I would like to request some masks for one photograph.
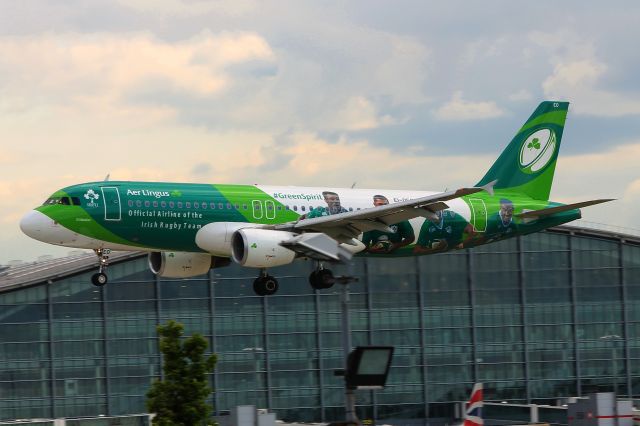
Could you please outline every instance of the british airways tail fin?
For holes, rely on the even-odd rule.
[[[470,398],[467,404],[467,408],[465,414],[463,426],[483,426],[484,424],[482,416],[483,398],[483,387],[482,383],[475,383]]]

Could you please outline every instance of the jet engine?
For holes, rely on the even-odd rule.
[[[205,274],[214,266],[214,259],[210,254],[179,252],[151,252],[148,257],[149,266],[152,272],[159,276],[169,278],[184,278],[197,276]]]
[[[196,234],[195,240],[197,246],[203,250],[208,252],[215,256],[227,257],[231,257],[231,250],[232,238],[235,231],[242,228],[252,228],[265,226],[260,224],[247,223],[243,222],[215,222],[203,226]]]
[[[270,230],[254,228],[244,228],[234,232],[232,236],[231,252],[233,260],[240,265],[248,267],[263,268],[279,266],[291,263],[297,254],[293,251],[279,245],[283,241],[288,240],[298,235],[290,232]]]

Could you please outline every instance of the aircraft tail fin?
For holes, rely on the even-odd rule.
[[[464,418],[463,426],[483,426],[484,422],[482,417],[483,399],[483,383],[476,383],[473,388],[471,394],[469,401],[467,402],[467,406]]]
[[[543,101],[537,108],[522,127],[486,174],[476,186],[483,186],[497,179],[495,190],[506,189],[511,191],[523,193],[536,200],[548,200],[551,188],[558,154],[569,104],[568,102]]]

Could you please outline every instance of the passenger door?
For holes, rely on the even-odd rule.
[[[101,187],[104,205],[105,215],[104,217],[105,221],[121,221],[121,203],[120,198],[119,191],[117,187]]]

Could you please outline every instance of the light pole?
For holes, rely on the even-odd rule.
[[[358,281],[358,278],[350,276],[335,277],[336,282],[342,284],[341,301],[342,323],[342,337],[344,364],[344,372],[348,367],[348,358],[352,348],[349,306],[350,299],[349,295],[348,284]],[[347,384],[345,379],[345,417],[346,423],[355,425],[359,424],[355,409],[355,405],[356,401],[354,389],[351,389]]]
[[[622,340],[622,337],[618,335],[613,334],[611,335],[607,335],[599,337],[599,339],[604,341],[611,342],[611,351],[612,365],[614,376],[614,394],[617,399],[618,383],[617,355],[617,343]]]
[[[258,402],[256,397],[257,393],[257,389],[261,383],[260,377],[258,375],[258,353],[264,353],[264,349],[261,347],[246,347],[241,350],[245,352],[250,352],[253,354],[254,368],[254,387],[252,391],[254,403],[256,408],[258,408]]]

